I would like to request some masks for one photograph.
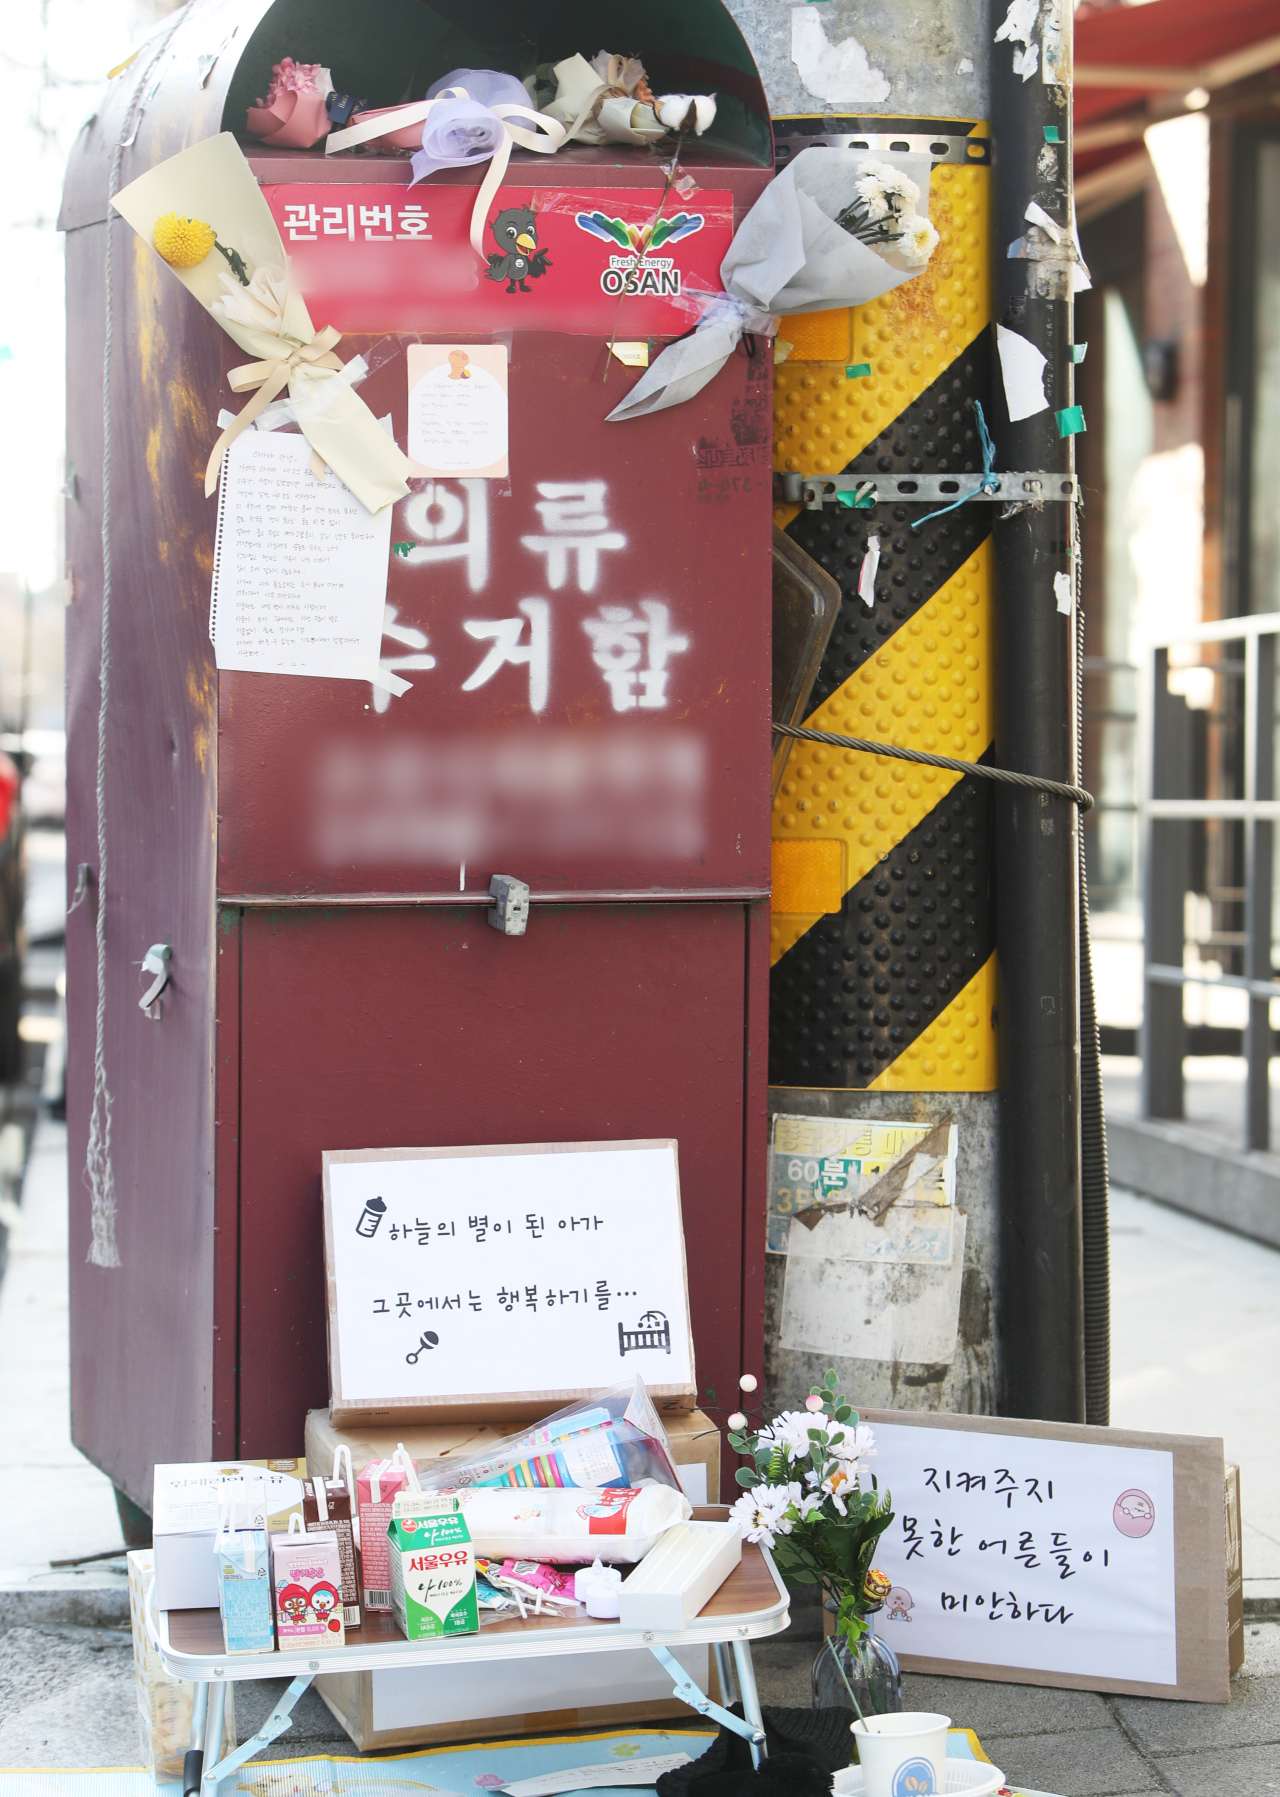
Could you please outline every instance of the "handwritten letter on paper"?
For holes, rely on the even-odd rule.
[[[331,470],[321,482],[310,470],[311,447],[301,435],[247,431],[231,445],[222,477],[209,630],[219,669],[366,679],[378,662],[386,597],[392,506],[371,515]]]
[[[409,393],[408,418],[408,449],[415,475],[462,477],[505,477],[508,473],[508,382],[506,345],[411,345],[407,352]]]

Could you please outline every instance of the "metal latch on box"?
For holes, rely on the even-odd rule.
[[[139,1007],[153,1021],[159,1021],[161,1014],[161,995],[171,983],[171,971],[172,951],[169,943],[156,943],[148,949],[141,964],[142,972],[153,976],[151,985],[139,1000]]]
[[[496,902],[487,914],[490,926],[508,936],[521,936],[526,932],[530,900],[530,888],[528,884],[512,876],[496,874],[491,878],[489,891]]]
[[[1048,501],[1079,502],[1078,478],[1075,474],[1042,472],[1001,472],[986,476],[979,473],[936,475],[807,475],[786,472],[780,475],[783,497],[787,503],[798,503],[811,510],[821,510],[825,504],[868,510],[878,504],[902,502],[994,501],[1006,504],[1035,505]]]

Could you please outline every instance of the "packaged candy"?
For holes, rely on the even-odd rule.
[[[339,1648],[346,1644],[341,1595],[342,1571],[336,1532],[306,1532],[297,1513],[290,1517],[289,1532],[273,1534],[270,1539],[271,1560],[278,1640],[281,1651]]]
[[[399,1629],[411,1641],[478,1631],[479,1624],[474,1553],[466,1523],[456,1504],[438,1496],[430,1500],[418,1500],[424,1514],[393,1520],[388,1531],[388,1552],[393,1604]]]
[[[392,1517],[392,1502],[401,1492],[421,1490],[415,1465],[402,1444],[398,1444],[390,1459],[373,1461],[360,1472],[357,1482],[358,1527],[363,1605],[367,1611],[389,1612],[392,1608],[387,1539],[387,1529]]]
[[[360,1627],[360,1584],[357,1561],[354,1527],[358,1513],[349,1447],[339,1446],[335,1452],[332,1479],[326,1480],[318,1476],[303,1482],[303,1521],[307,1533],[333,1532],[337,1538],[342,1574],[342,1601],[345,1628],[350,1629]],[[346,1481],[340,1471],[345,1456]]]

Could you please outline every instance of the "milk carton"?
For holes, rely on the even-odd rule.
[[[278,1642],[281,1651],[311,1651],[345,1646],[342,1598],[342,1567],[336,1533],[305,1533],[299,1515],[291,1516],[289,1533],[272,1534],[270,1544]]]
[[[398,1444],[391,1458],[370,1462],[357,1479],[358,1521],[363,1606],[366,1610],[389,1612],[392,1608],[387,1531],[392,1515],[393,1502],[400,1493],[420,1491],[416,1467],[402,1444]]]
[[[478,1631],[479,1624],[474,1556],[467,1525],[452,1500],[418,1500],[418,1515],[395,1518],[387,1529],[391,1600],[399,1628],[408,1640],[420,1640]]]
[[[360,1583],[355,1545],[354,1527],[357,1511],[353,1501],[354,1481],[348,1486],[339,1476],[340,1457],[345,1455],[349,1472],[350,1457],[348,1448],[340,1448],[336,1457],[334,1476],[329,1481],[317,1476],[305,1481],[303,1488],[303,1523],[307,1533],[334,1533],[337,1539],[342,1577],[341,1592],[345,1628],[352,1629],[360,1627]]]
[[[227,1654],[272,1652],[275,1646],[270,1578],[268,1536],[264,1530],[239,1530],[218,1535],[215,1546],[219,1583],[219,1604]]]

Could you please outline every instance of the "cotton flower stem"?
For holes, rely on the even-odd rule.
[[[221,253],[228,263],[234,276],[238,279],[242,286],[249,287],[250,279],[246,264],[238,251],[228,249],[215,239],[215,248]]]

